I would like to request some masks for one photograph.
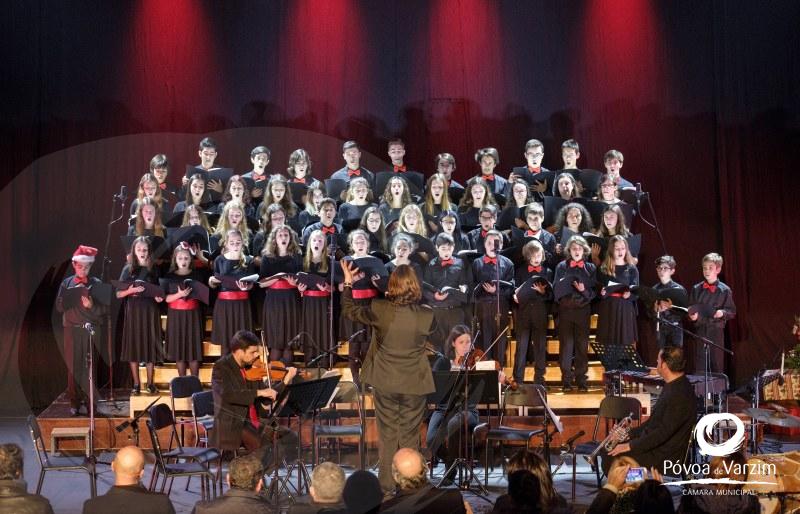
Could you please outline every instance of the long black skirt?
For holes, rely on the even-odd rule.
[[[202,307],[190,310],[168,309],[166,339],[167,359],[174,361],[198,361],[203,359],[203,350],[202,343],[204,330],[203,325]]]
[[[598,308],[598,320],[596,336],[597,341],[604,344],[629,345],[638,340],[638,332],[636,314],[636,306],[633,301],[617,297],[607,297],[600,302]]]
[[[152,298],[128,297],[126,301],[124,327],[120,360],[128,362],[163,362],[164,358],[163,349],[163,340],[159,307]]]
[[[262,328],[264,332],[268,349],[280,351],[287,349],[287,343],[299,333],[301,321],[300,300],[296,289],[268,289],[265,295],[262,313]]]
[[[320,353],[320,349],[324,350],[328,350],[332,347],[329,328],[329,314],[328,310],[329,302],[329,297],[318,297],[304,296],[302,300],[302,319],[301,330],[306,333],[302,338],[303,344],[304,359],[306,364]],[[334,331],[337,325],[334,322]]]
[[[212,342],[222,346],[222,355],[229,353],[229,343],[235,333],[240,330],[252,330],[252,315],[249,300],[226,300],[218,298],[215,303],[213,311],[213,319]]]

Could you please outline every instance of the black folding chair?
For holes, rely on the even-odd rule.
[[[85,472],[89,475],[90,483],[90,494],[93,499],[96,495],[96,472],[94,464],[86,456],[76,457],[53,456],[47,452],[38,422],[35,416],[29,414],[27,421],[36,454],[40,464],[41,470],[36,489],[36,494],[40,493],[42,488],[46,471],[80,471]]]

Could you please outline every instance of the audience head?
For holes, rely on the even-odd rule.
[[[610,477],[614,469],[626,466],[630,468],[641,467],[639,463],[631,457],[626,455],[622,455],[614,458],[609,468],[608,475]],[[622,489],[625,490],[629,490],[637,487],[642,482],[634,482],[632,483],[625,483]]]
[[[0,445],[0,480],[12,480],[21,479],[23,472],[23,453],[21,448],[17,444],[10,443]]]
[[[672,498],[670,493],[666,486],[656,480],[649,479],[642,482],[636,490],[632,493],[631,500],[632,512],[638,513],[657,514],[672,514],[675,512]]]
[[[314,468],[311,478],[311,484],[309,491],[312,498],[315,502],[322,503],[338,503],[342,501],[342,495],[345,484],[345,475],[341,467],[331,462],[324,462]]]
[[[145,458],[144,454],[141,449],[135,446],[126,446],[118,451],[111,465],[112,470],[115,474],[115,485],[133,485],[138,483],[144,474]]]
[[[260,460],[253,454],[238,457],[232,460],[229,466],[228,479],[228,485],[232,488],[259,492],[263,484],[263,466]]]
[[[383,500],[383,494],[378,477],[369,471],[361,470],[357,470],[346,480],[343,491],[342,496],[348,512],[352,514],[363,514],[377,512]]]
[[[392,469],[393,477],[399,489],[416,489],[425,485],[428,483],[427,472],[427,467],[423,456],[416,450],[409,448],[401,448],[395,454],[392,463]]]
[[[509,474],[508,479],[508,493],[514,501],[515,505],[517,509],[524,508],[534,511],[538,510],[540,503],[540,491],[541,487],[539,481],[535,475],[529,471],[524,469],[520,469]]]
[[[539,505],[543,510],[547,508],[556,495],[549,466],[545,460],[536,453],[526,450],[520,450],[513,454],[507,463],[507,471],[509,478],[509,488],[511,474],[520,470],[526,470],[530,472],[538,479],[539,493]]]

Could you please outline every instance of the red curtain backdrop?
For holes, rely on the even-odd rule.
[[[399,136],[408,143],[407,162],[429,174],[435,154],[446,150],[456,155],[458,178],[475,174],[474,151],[484,145],[499,148],[503,171],[522,163],[523,143],[532,136],[545,142],[545,166],[559,168],[560,142],[573,137],[581,143],[580,167],[601,168],[603,152],[613,147],[625,153],[623,175],[649,191],[668,251],[678,259],[678,279],[687,286],[700,280],[700,257],[713,250],[725,256],[723,280],[732,286],[740,315],[729,326],[732,379],[740,384],[790,342],[791,316],[799,313],[796,220],[800,69],[798,25],[800,4],[787,0],[770,3],[769,9],[743,0],[699,2],[590,1],[580,2],[513,2],[472,0],[350,1],[307,0],[248,3],[175,1],[93,2],[71,5],[33,0],[7,6],[8,26],[0,35],[4,66],[0,123],[3,165],[0,172],[4,293],[0,297],[0,375],[5,398],[0,413],[19,413],[45,406],[63,387],[63,366],[52,321],[52,300],[70,254],[78,242],[103,247],[111,196],[124,183],[132,190],[154,153],[167,153],[174,165],[171,180],[177,180],[185,164],[196,162],[196,142],[207,133],[220,137],[220,162],[245,172],[250,148],[263,143],[274,149],[270,171],[283,171],[290,151],[300,146],[310,150],[319,177],[341,166],[341,141],[356,138],[371,155],[368,162],[379,167],[389,138]],[[639,223],[645,242],[640,267],[645,284],[656,281],[652,261],[664,251],[655,232]],[[119,227],[113,236],[111,277],[120,272]]]

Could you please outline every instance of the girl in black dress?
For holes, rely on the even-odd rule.
[[[554,226],[547,229],[555,236],[557,243],[555,249],[557,255],[565,254],[564,247],[566,240],[563,240],[565,235],[564,228],[569,229],[573,234],[581,235],[585,232],[592,232],[593,227],[590,215],[587,210],[583,205],[576,203],[569,203],[562,207],[558,212]]]
[[[257,217],[261,218],[263,215],[263,210],[275,203],[280,204],[283,208],[286,215],[286,223],[292,227],[295,232],[299,232],[300,228],[298,220],[298,209],[292,197],[291,189],[289,188],[287,179],[281,175],[274,175],[270,177],[264,199],[259,207]]]
[[[193,205],[201,207],[210,203],[210,195],[207,194],[206,189],[206,181],[201,174],[194,174],[189,180],[188,186],[186,189],[186,196],[184,200],[177,203],[172,213],[178,213],[186,211],[187,207]]]
[[[509,182],[508,201],[504,208],[504,212],[507,210],[515,210],[514,217],[504,216],[502,212],[498,215],[497,229],[505,232],[510,236],[509,230],[513,225],[522,230],[527,228],[524,218],[518,214],[524,210],[530,202],[530,192],[528,184],[523,179],[517,179],[512,182]]]
[[[182,241],[174,250],[170,272],[166,277],[169,281],[177,283],[177,291],[166,295],[167,311],[167,321],[166,340],[167,358],[175,361],[179,376],[185,376],[187,371],[187,362],[193,376],[199,376],[199,364],[203,357],[202,341],[203,337],[203,310],[199,300],[187,297],[193,292],[191,287],[182,283],[186,280],[199,280],[200,276],[193,268],[194,255],[188,243]]]
[[[451,204],[449,196],[447,179],[442,174],[436,173],[427,180],[424,199],[420,206],[426,221],[429,232],[435,234],[439,232],[441,228],[437,222],[438,218],[442,212],[456,209],[455,204]]]
[[[226,203],[233,201],[241,203],[244,207],[244,212],[247,217],[255,217],[255,209],[251,204],[251,199],[247,185],[242,177],[238,175],[232,175],[225,187],[225,190],[222,197],[222,201],[216,208],[216,213],[221,213]]]
[[[226,355],[229,350],[228,343],[238,330],[252,330],[252,317],[248,291],[252,288],[253,282],[243,282],[237,279],[253,274],[252,258],[244,253],[244,245],[242,234],[237,230],[230,230],[224,236],[220,243],[223,248],[223,253],[215,259],[213,267],[214,273],[209,279],[209,287],[219,290],[213,310],[212,344],[222,345],[222,354]]]
[[[467,182],[466,189],[458,208],[461,224],[466,227],[474,227],[479,225],[479,211],[485,205],[492,205],[497,206],[494,196],[486,182],[481,178],[476,176],[472,178]]]
[[[309,225],[320,221],[319,214],[318,212],[322,201],[326,197],[324,186],[321,182],[318,182],[311,186],[310,185],[306,195],[305,208],[298,214],[298,225],[300,229],[299,234]]]
[[[459,217],[455,212],[449,211],[444,211],[439,218],[439,224],[441,227],[441,232],[450,235],[454,241],[454,252],[457,253],[463,250],[470,250],[470,245],[468,237],[462,232]]]
[[[399,176],[392,176],[387,183],[381,199],[379,208],[385,224],[389,225],[395,222],[399,219],[400,213],[405,206],[411,203],[411,197],[408,185],[405,179]]]
[[[261,255],[264,249],[269,235],[273,229],[286,224],[286,214],[283,208],[280,204],[271,204],[266,208],[260,221],[261,229],[254,235],[250,252],[251,255],[255,256],[255,265],[260,267]]]
[[[159,309],[157,304],[163,301],[162,297],[149,298],[138,295],[144,291],[144,286],[132,283],[127,289],[116,291],[116,298],[125,299],[125,319],[120,360],[129,362],[134,385],[132,395],[140,395],[141,387],[138,367],[140,362],[146,362],[148,391],[154,394],[157,390],[153,382],[154,370],[154,362],[162,360],[162,335]],[[154,284],[158,284],[157,272],[152,264],[147,237],[140,236],[135,239],[131,247],[130,262],[124,266],[119,281],[128,282],[140,280]]]
[[[364,213],[359,228],[365,231],[369,236],[370,245],[369,252],[381,252],[385,253],[388,251],[387,244],[387,240],[384,220],[378,207],[373,205],[368,208]]]
[[[410,204],[402,209],[395,233],[403,233],[416,234],[425,237],[429,235],[423,217],[421,209],[415,204]]]
[[[130,208],[130,215],[135,215],[139,204],[144,198],[148,198],[152,200],[164,218],[168,217],[171,213],[171,209],[168,201],[164,198],[158,181],[154,175],[150,173],[146,173],[141,177],[138,187],[137,198],[132,201]]]
[[[128,231],[128,235],[165,237],[165,230],[162,221],[161,214],[154,201],[149,198],[145,198],[138,204],[135,215],[134,224],[129,227]]]
[[[259,274],[262,278],[259,285],[266,290],[262,313],[262,329],[266,337],[266,343],[277,360],[281,360],[288,365],[293,361],[292,349],[288,344],[299,332],[301,313],[299,309],[300,304],[295,274],[302,270],[302,256],[296,235],[290,227],[283,225],[273,228],[269,235],[263,251]],[[277,277],[278,274],[288,274]]]
[[[595,234],[606,239],[606,243],[613,236],[620,235],[626,238],[630,236],[630,232],[626,226],[624,214],[618,205],[609,205],[603,212],[601,225],[595,232]],[[598,244],[591,244],[592,254],[592,260],[595,265],[600,266],[605,259],[606,255]]]
[[[223,240],[228,233],[233,230],[239,232],[244,246],[242,250],[245,254],[248,254],[252,237],[250,230],[247,224],[244,205],[239,202],[231,201],[224,206],[214,233],[211,237],[211,250],[213,251],[223,246]]]
[[[345,202],[340,206],[337,214],[337,218],[342,225],[346,226],[350,223],[355,223],[355,220],[360,221],[366,209],[372,205],[372,193],[367,180],[362,177],[358,177],[351,180],[349,183]]]
[[[626,346],[633,344],[638,340],[637,325],[636,297],[629,291],[608,293],[606,289],[611,282],[632,287],[639,284],[639,274],[628,248],[627,240],[621,234],[610,237],[608,254],[598,270],[598,282],[603,286],[600,293],[601,300],[598,309],[598,319],[596,339],[600,343]]]
[[[329,350],[332,346],[329,319],[330,314],[329,310],[332,289],[330,283],[330,258],[328,252],[327,239],[321,230],[315,230],[310,235],[306,247],[306,251],[303,263],[303,271],[309,274],[319,276],[325,279],[324,285],[307,288],[304,284],[298,283],[298,289],[302,296],[302,318],[300,330],[305,334],[303,341],[304,358],[306,365],[320,353],[319,349]]]
[[[400,265],[408,265],[412,267],[417,275],[419,283],[423,283],[423,277],[422,270],[419,264],[410,260],[410,256],[416,250],[416,245],[411,237],[403,233],[398,233],[392,240],[391,252],[394,258],[385,264],[386,269],[389,275]]]
[[[346,340],[350,339],[348,353],[350,360],[349,364],[355,384],[360,385],[359,374],[359,369],[366,355],[371,339],[371,330],[369,326],[352,320],[342,314],[340,322],[340,340]],[[352,296],[354,305],[369,306],[374,298],[379,297],[379,292],[373,281],[373,277],[364,276],[352,283]],[[369,243],[368,235],[362,230],[357,229],[348,234],[348,243],[353,259],[368,257]],[[362,330],[366,330],[351,340],[352,335]],[[340,284],[340,291],[344,288]]]
[[[571,173],[565,172],[558,175],[556,179],[553,183],[553,188],[552,192],[553,196],[569,201],[573,200],[576,198],[580,197],[577,181]]]

